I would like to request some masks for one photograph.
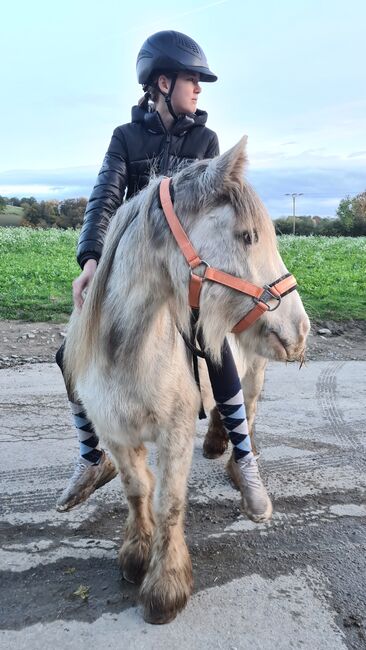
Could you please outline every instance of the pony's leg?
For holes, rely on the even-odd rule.
[[[228,448],[229,438],[221,419],[218,409],[216,407],[211,410],[208,429],[203,444],[203,454],[206,458],[213,459],[217,458],[223,454],[226,450]]]
[[[146,449],[144,445],[134,448],[110,444],[110,448],[118,464],[128,503],[129,510],[122,547],[120,549],[118,561],[123,576],[128,582],[140,583],[147,570],[149,562],[154,528],[154,520],[152,510],[152,496],[154,488],[154,478],[146,463]]]
[[[265,370],[268,360],[258,355],[247,369],[245,374],[241,381],[243,390],[248,426],[251,439],[252,449],[254,454],[257,455],[257,453],[254,436],[255,432],[254,427],[254,423],[257,407],[258,400],[264,383]]]
[[[183,527],[187,479],[191,464],[194,428],[194,421],[190,422],[190,428],[182,419],[181,423],[173,423],[172,431],[162,433],[158,439],[159,457],[159,477],[154,501],[156,526],[152,546],[150,563],[141,588],[140,596],[144,609],[144,618],[148,623],[159,624],[167,623],[175,618],[178,612],[184,608],[193,589],[192,565],[185,539]]]

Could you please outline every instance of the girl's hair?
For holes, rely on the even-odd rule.
[[[150,112],[154,109],[154,105],[157,99],[157,90],[150,85],[146,90],[146,86],[143,87],[144,91],[145,91],[143,96],[138,100],[138,106]]]
[[[145,110],[152,112],[155,108],[155,104],[159,96],[159,91],[157,83],[160,74],[163,74],[170,79],[172,78],[172,73],[166,73],[162,71],[157,73],[153,81],[149,84],[143,84],[144,95],[138,100],[138,105]]]

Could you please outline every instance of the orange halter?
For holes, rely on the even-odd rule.
[[[274,311],[280,305],[282,297],[297,288],[295,277],[288,273],[268,285],[261,287],[256,286],[245,280],[211,267],[208,263],[201,259],[193,247],[175,213],[170,194],[170,178],[163,178],[159,189],[162,208],[173,235],[190,268],[191,277],[189,291],[189,303],[192,308],[198,308],[203,281],[210,281],[218,283],[252,297],[255,305],[232,329],[232,333],[239,333],[250,327],[265,311]],[[203,265],[205,269],[202,276],[195,274],[194,269]],[[268,303],[272,299],[277,300],[277,305],[271,309]]]

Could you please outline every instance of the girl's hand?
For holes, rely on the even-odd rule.
[[[73,298],[74,305],[77,309],[81,310],[84,302],[84,298],[83,293],[88,287],[95,274],[97,266],[97,262],[93,259],[89,259],[85,264],[82,273],[72,282]]]

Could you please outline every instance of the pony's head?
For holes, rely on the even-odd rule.
[[[228,152],[209,161],[200,161],[185,168],[173,177],[174,207],[180,221],[200,257],[209,265],[260,287],[273,282],[288,272],[279,253],[273,224],[258,196],[245,178],[246,154],[246,136]],[[241,343],[266,357],[282,360],[302,359],[309,327],[309,321],[297,291],[293,291],[284,297],[277,310],[266,312],[255,324],[238,336]],[[207,348],[215,358],[219,358],[223,339],[254,305],[253,298],[211,281],[204,281],[200,301],[199,325],[202,329]],[[188,300],[189,268],[171,235],[167,251],[166,261],[177,303],[185,306]],[[272,301],[270,307],[276,306]]]

